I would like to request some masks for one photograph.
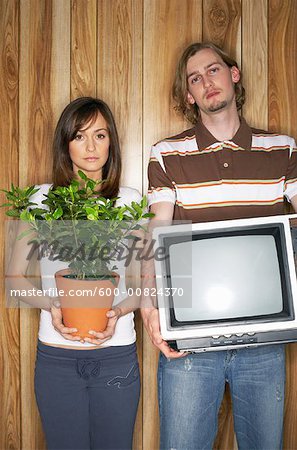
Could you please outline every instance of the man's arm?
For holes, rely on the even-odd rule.
[[[296,195],[292,197],[290,201],[293,208],[296,214],[297,212],[297,195]]]
[[[145,327],[153,344],[168,358],[178,358],[185,355],[185,353],[176,351],[171,348],[166,341],[164,341],[161,335],[160,330],[159,316],[155,297],[148,296],[142,297],[141,313]],[[167,225],[171,224],[173,216],[174,204],[169,202],[159,202],[151,205],[151,212],[155,214],[154,218],[150,222],[150,236],[154,227],[159,226]],[[151,292],[155,287],[155,279],[154,258],[144,260],[142,263],[142,292]],[[146,247],[149,247],[150,238],[148,240]]]

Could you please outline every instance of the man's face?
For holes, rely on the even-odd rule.
[[[234,83],[238,82],[240,78],[240,71],[234,66],[231,68],[227,66],[219,55],[212,49],[207,48],[199,51],[188,60],[186,71],[187,75],[188,91],[187,97],[190,104],[196,103],[200,110],[201,114],[211,115],[226,109],[235,102],[235,94]]]

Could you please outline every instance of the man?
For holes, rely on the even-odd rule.
[[[236,62],[215,45],[208,43],[194,43],[185,50],[178,64],[172,93],[178,108],[195,126],[177,136],[164,140],[153,146],[149,167],[149,204],[155,216],[151,225],[160,221],[169,223],[173,220],[189,220],[197,222],[283,214],[284,194],[297,211],[297,154],[295,141],[287,136],[273,134],[250,128],[237,112],[244,102],[244,90],[241,84],[241,75]],[[161,448],[184,450],[211,449],[216,434],[218,410],[224,393],[225,382],[229,382],[232,398],[234,423],[239,449],[280,449],[282,444],[283,410],[285,371],[284,347],[280,345],[193,354],[180,353],[170,348],[160,334],[158,311],[147,299],[141,311],[144,323],[152,341],[161,351],[159,367],[159,400],[161,435]],[[149,286],[153,277],[152,267],[146,263],[144,275],[145,286]]]

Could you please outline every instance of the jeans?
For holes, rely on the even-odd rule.
[[[115,347],[108,347],[100,349],[84,350],[67,349],[47,346],[39,342],[38,346],[35,375],[35,392],[38,406],[46,438],[47,449],[52,450],[112,450],[130,450],[132,446],[133,429],[136,416],[140,390],[140,378],[135,344]]]
[[[285,360],[284,345],[272,345],[254,348],[190,354],[183,358],[175,360],[168,360],[162,355],[160,356],[158,377],[159,387],[159,403],[161,434],[160,449],[165,450],[189,450],[212,449],[218,426],[218,413],[225,389],[225,382],[229,383],[232,399],[234,426],[239,450],[272,450],[281,449],[282,443],[284,395],[285,375]]]

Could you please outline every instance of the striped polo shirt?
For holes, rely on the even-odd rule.
[[[198,222],[283,214],[284,195],[289,201],[297,192],[297,152],[295,140],[288,136],[250,128],[242,117],[241,124],[233,139],[220,142],[208,131],[200,120],[194,127],[178,135],[159,142],[152,147],[148,170],[149,182],[148,200],[150,205],[162,201],[175,203],[173,220],[189,220],[193,222]]]

